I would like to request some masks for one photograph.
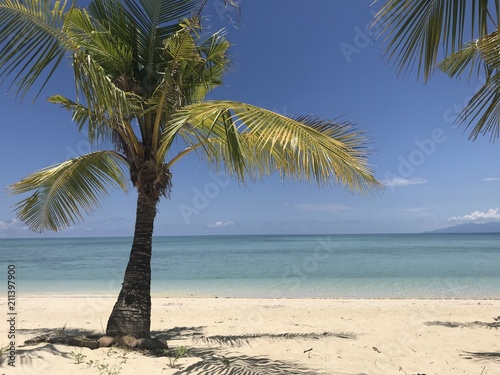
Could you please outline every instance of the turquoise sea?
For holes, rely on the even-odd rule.
[[[381,234],[377,235],[286,235],[155,237],[153,248],[153,294],[161,296],[202,296],[290,298],[298,297],[337,298],[500,298],[500,234]],[[18,296],[40,293],[71,294],[115,294],[119,291],[131,244],[131,238],[68,238],[46,239],[0,239],[0,278],[4,278],[3,288],[6,289],[8,265],[15,265]]]

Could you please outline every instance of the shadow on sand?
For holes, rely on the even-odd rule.
[[[257,339],[277,340],[302,339],[319,339],[327,337],[335,337],[345,339],[356,339],[356,334],[343,332],[303,333],[292,333],[270,334],[266,333],[242,335],[228,335],[206,336],[203,333],[205,327],[177,327],[164,331],[156,331],[151,333],[157,337],[165,339],[171,343],[176,340],[182,340],[191,339],[197,346],[202,343],[203,347],[190,347],[186,356],[199,359],[198,361],[184,368],[178,370],[175,375],[192,374],[217,375],[326,375],[325,372],[317,371],[292,362],[277,360],[262,356],[233,355],[223,348],[246,345]],[[366,375],[364,374],[349,374],[342,372],[335,372],[329,371],[328,375]]]
[[[426,322],[423,324],[430,326],[440,326],[450,328],[476,328],[480,327],[481,328],[496,329],[500,328],[500,321],[496,320],[493,322],[480,322],[482,321],[467,322],[463,323],[463,322],[439,321],[432,321]]]
[[[469,322],[461,323],[463,322],[440,321],[432,321],[423,323],[430,326],[440,326],[450,328],[477,328],[496,329],[500,329],[500,317],[496,317],[493,322],[485,322],[479,321]],[[471,352],[465,351],[459,355],[463,358],[481,361],[492,362],[500,363],[500,352]]]
[[[195,326],[191,327],[175,327],[171,329],[150,332],[154,337],[166,340],[175,351],[176,341],[191,340],[196,346],[190,346],[186,356],[198,360],[184,368],[178,369],[175,375],[191,374],[216,375],[340,375],[367,375],[332,371],[324,372],[305,367],[297,363],[272,359],[265,356],[258,356],[252,357],[245,355],[236,355],[227,351],[224,347],[234,347],[249,344],[253,340],[261,339],[274,340],[305,339],[305,340],[335,337],[342,339],[356,339],[356,335],[344,332],[302,333],[262,334],[204,336],[204,326]],[[43,337],[54,336],[55,329],[40,328],[42,329],[20,330],[24,335],[34,336],[26,341],[25,345],[20,346],[17,351],[19,356],[23,359],[25,365],[34,364],[34,360],[40,357],[41,352],[47,351],[55,355],[71,359],[69,354],[56,348],[52,343],[43,342]],[[74,329],[63,329],[64,335],[94,337],[99,336],[98,332],[94,331]],[[144,355],[155,355],[145,352]],[[30,345],[38,345],[29,349]]]
[[[489,362],[493,362],[500,363],[500,352],[463,352],[465,353],[460,356],[466,359],[472,359],[480,361]]]

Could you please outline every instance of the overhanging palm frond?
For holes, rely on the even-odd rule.
[[[469,70],[469,80],[475,71],[478,76],[482,72],[486,72],[487,70],[478,47],[477,42],[471,42],[465,44],[461,50],[448,56],[438,63],[437,67],[442,71],[451,77],[459,76],[465,73],[466,70]]]
[[[366,145],[366,136],[362,132],[354,130],[350,124],[318,119],[314,117],[304,117],[290,118],[265,109],[243,103],[226,101],[209,101],[185,107],[179,111],[174,120],[163,134],[159,156],[164,157],[175,137],[180,135],[189,146],[188,150],[201,150],[209,162],[219,168],[223,165],[227,173],[235,175],[242,181],[247,177],[260,178],[278,171],[284,177],[300,180],[316,181],[319,186],[337,183],[345,186],[352,191],[366,193],[381,187],[374,177],[366,158],[370,150]],[[176,162],[178,158],[174,157],[170,163]]]
[[[15,210],[18,216],[30,229],[40,232],[47,230],[58,230],[66,228],[83,219],[82,211],[88,214],[100,207],[99,199],[108,194],[108,188],[118,187],[126,191],[128,178],[125,172],[127,165],[126,161],[121,155],[111,151],[99,151],[72,159],[63,163],[40,170],[9,187],[10,192],[14,194],[20,194],[34,191],[32,195],[15,205]]]
[[[488,26],[497,24],[499,13],[498,4],[494,5],[487,1],[481,0],[388,0],[376,15],[373,22],[376,26],[380,35],[387,42],[386,53],[389,59],[393,59],[398,73],[407,73],[417,62],[418,72],[426,81],[435,67],[439,52],[446,56],[459,51],[464,43],[464,39],[470,35],[470,39],[480,38],[488,34]],[[473,22],[466,22],[471,18]]]
[[[466,107],[463,109],[457,118],[457,123],[466,123],[469,128],[475,121],[475,124],[469,138],[474,140],[480,135],[490,135],[490,140],[493,141],[500,136],[500,56],[500,32],[498,29],[493,32],[473,42],[466,44],[462,50],[447,57],[439,64],[439,68],[452,77],[461,75],[468,66],[473,74],[474,67],[478,75],[484,80],[484,84],[470,100]]]
[[[52,75],[67,51],[77,50],[78,46],[64,30],[64,20],[67,1],[31,0],[1,0],[0,5],[0,57],[0,77],[3,81],[7,78],[12,76],[11,85],[18,85],[17,92],[24,96],[34,83],[45,76],[38,94]]]
[[[457,118],[458,123],[466,123],[469,128],[475,121],[475,124],[470,134],[469,139],[475,140],[479,135],[490,135],[490,141],[495,141],[500,135],[500,74],[498,71],[488,78],[486,82],[472,98],[464,109],[462,110]]]

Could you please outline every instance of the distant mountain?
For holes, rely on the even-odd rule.
[[[433,231],[426,233],[500,233],[500,222],[490,222],[488,223],[479,224],[477,223],[469,223],[461,224]]]

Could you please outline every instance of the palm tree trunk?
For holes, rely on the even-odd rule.
[[[107,324],[106,334],[115,337],[130,335],[136,338],[150,338],[151,308],[151,271],[152,237],[157,203],[160,197],[152,197],[139,188],[137,205],[135,231],[133,243],[121,290]]]

